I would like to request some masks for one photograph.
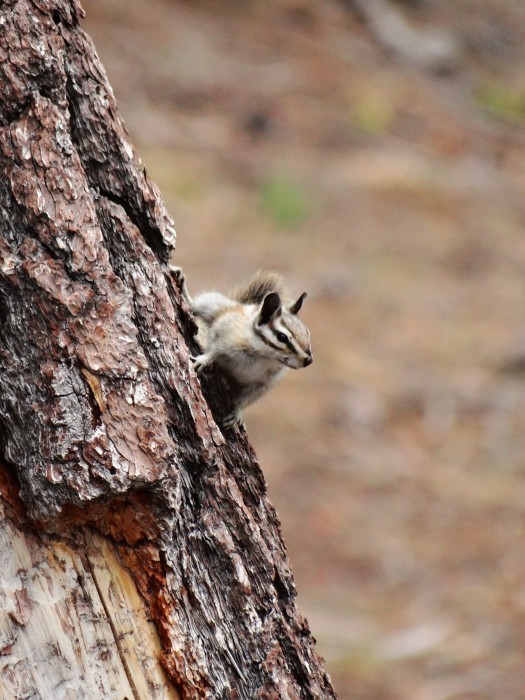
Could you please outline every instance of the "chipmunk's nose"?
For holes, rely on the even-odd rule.
[[[311,354],[310,354],[304,359],[303,364],[303,366],[306,367],[312,364],[313,360],[313,358]]]

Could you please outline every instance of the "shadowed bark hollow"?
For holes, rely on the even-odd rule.
[[[226,395],[221,379],[210,377],[204,398],[188,358],[195,328],[166,266],[175,242],[174,224],[135,154],[93,44],[79,26],[82,9],[75,0],[7,0],[0,4],[0,162],[2,170],[0,194],[0,485],[4,540],[0,547],[4,576],[12,564],[14,572],[3,590],[1,635],[2,698],[24,697],[23,682],[43,699],[46,691],[36,689],[51,648],[57,659],[49,697],[175,697],[164,691],[143,690],[130,671],[113,616],[118,586],[108,584],[109,598],[104,596],[104,570],[117,571],[119,563],[109,563],[108,542],[125,564],[160,635],[162,665],[183,698],[335,698],[306,623],[296,611],[294,586],[276,515],[266,497],[264,478],[242,429],[221,434],[210,409],[220,411]],[[20,641],[40,607],[34,581],[54,566],[60,573],[66,609],[53,608],[63,629],[74,629],[75,621],[65,622],[65,612],[91,606],[97,590],[103,607],[95,616],[108,621],[105,659],[111,656],[111,644],[117,644],[124,670],[123,679],[90,695],[82,685],[89,671],[79,672],[77,687],[63,669],[64,647],[48,638],[49,647],[20,649]],[[84,665],[95,661],[97,634],[92,651],[85,649]],[[131,628],[127,636],[141,636],[140,628]]]

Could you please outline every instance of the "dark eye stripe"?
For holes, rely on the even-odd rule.
[[[291,341],[289,337],[285,334],[279,331],[275,332],[276,339],[280,342],[285,344],[290,351],[296,354],[300,354],[297,349]]]

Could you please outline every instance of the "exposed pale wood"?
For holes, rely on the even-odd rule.
[[[84,530],[85,546],[47,535],[21,530],[0,501],[0,697],[5,700],[31,697],[58,700],[73,698],[120,700],[125,697],[141,700],[174,700],[178,697],[159,663],[160,644],[155,626],[148,621],[144,603],[129,574],[117,560],[113,548],[101,537]]]
[[[105,612],[110,622],[115,641],[120,657],[137,698],[148,700],[178,700],[181,696],[168,681],[160,663],[162,649],[157,630],[129,572],[123,567],[116,555],[114,547],[108,539],[93,531],[86,529],[84,533],[86,544],[85,555],[89,563],[90,571]]]

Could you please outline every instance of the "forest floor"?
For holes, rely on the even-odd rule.
[[[367,3],[336,0],[227,1],[90,0],[84,25],[96,43],[136,148],[171,211],[178,229],[177,263],[185,268],[190,290],[214,287],[225,290],[259,267],[275,267],[285,275],[293,295],[308,290],[303,315],[313,334],[314,365],[291,375],[246,413],[246,425],[268,481],[270,497],[279,513],[298,588],[300,610],[308,619],[341,700],[519,700],[525,698],[525,240],[525,4],[520,0],[403,0],[386,5],[395,12],[386,28],[361,10]]]

